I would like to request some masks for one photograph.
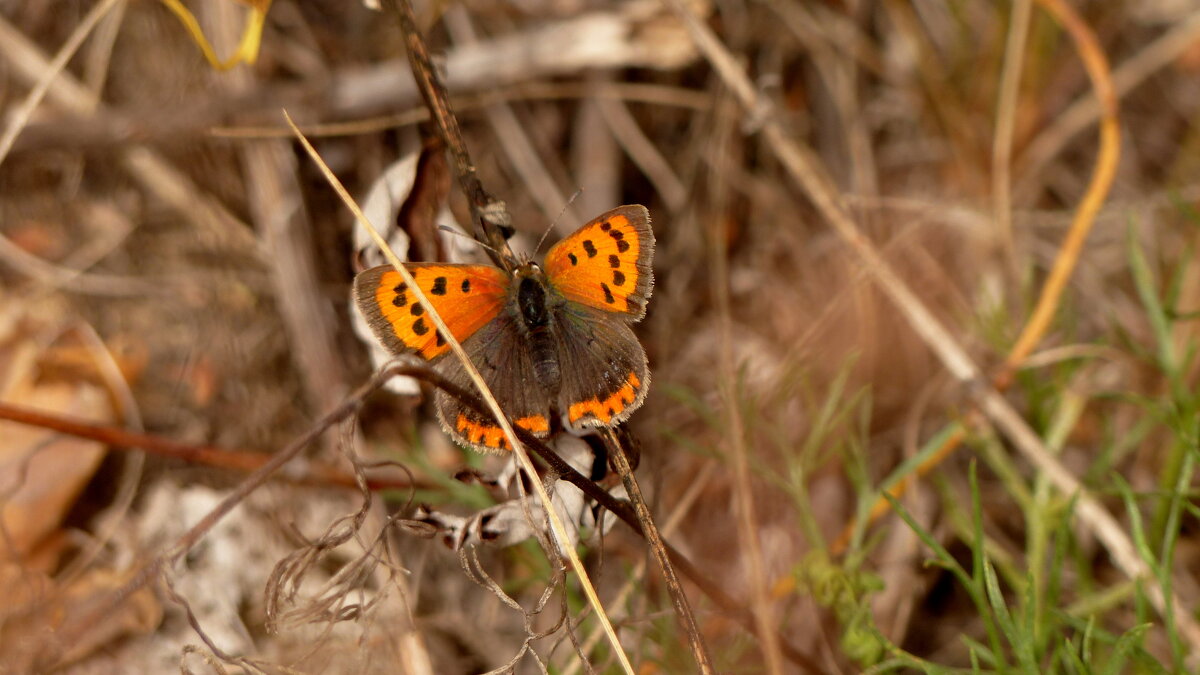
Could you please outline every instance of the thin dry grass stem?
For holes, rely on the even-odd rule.
[[[533,619],[544,611],[555,591],[564,581],[561,569],[556,569],[552,581],[545,589],[532,610],[526,610],[501,587],[484,569],[479,559],[475,547],[464,547],[459,551],[460,565],[472,581],[488,591],[502,603],[522,615],[524,628],[527,636],[518,652],[503,666],[489,671],[485,675],[515,672],[517,664],[528,654],[532,656],[543,673],[549,672],[541,658],[532,647],[533,642],[547,637],[557,631],[568,618],[565,609],[551,626],[542,631],[537,631],[533,626]],[[551,547],[546,550],[554,550],[548,541],[546,545]]]
[[[285,118],[307,152],[347,207],[364,227],[380,250],[405,281],[436,327],[446,338],[447,344],[460,361],[508,440],[522,469],[530,479],[548,517],[552,530],[560,542],[570,542],[565,525],[553,505],[522,443],[517,437],[507,417],[490,391],[479,372],[408,271],[392,251],[374,226],[365,216],[337,178],[284,111]],[[631,675],[633,670],[595,590],[576,551],[570,545],[563,545],[585,593],[607,631],[614,651],[619,655],[623,668]]]
[[[8,124],[0,138],[0,165],[5,160],[16,138],[28,123],[30,117],[48,93],[52,85],[63,69],[98,23],[110,10],[122,0],[104,0],[93,7],[73,31],[57,54],[42,72],[37,82],[20,105],[13,112]]]
[[[666,159],[640,128],[624,101],[620,99],[597,96],[594,100],[608,128],[629,157],[653,185],[671,213],[676,215],[683,209],[689,197],[686,186]]]
[[[697,20],[682,0],[664,0],[686,23],[698,47],[742,103],[747,112],[762,120],[761,133],[791,178],[797,182],[913,328],[953,376],[964,385],[982,411],[1036,469],[1044,473],[1058,490],[1075,498],[1074,515],[1095,534],[1120,569],[1129,579],[1149,582],[1143,587],[1158,615],[1172,617],[1194,655],[1200,655],[1200,626],[1174,593],[1169,601],[1150,569],[1117,521],[1047,449],[1038,436],[1002,395],[985,381],[979,368],[948,331],[893,270],[855,226],[812,152],[798,143],[769,110],[736,60],[707,25]],[[1046,5],[1057,13],[1069,10],[1059,3],[1046,0]],[[1104,63],[1094,59],[1098,52],[1089,56],[1089,68]]]
[[[688,600],[676,574],[658,529],[643,496],[623,445],[612,431],[605,429],[601,433],[611,458],[624,485],[642,528],[643,533],[662,574],[677,617],[687,636],[692,654],[701,673],[710,674],[715,672],[708,648],[701,634]],[[774,625],[759,628],[765,631],[767,638],[764,642],[770,643],[775,640]],[[782,662],[776,643],[776,658]]]
[[[96,535],[90,538],[88,544],[64,569],[60,575],[64,586],[73,578],[83,573],[102,553],[109,545],[132,506],[137,495],[145,464],[145,453],[132,453],[122,467],[115,494],[111,502],[97,519]],[[119,405],[118,411],[126,426],[140,432],[144,429],[143,418],[136,398],[111,351],[92,325],[83,322],[76,330],[91,357],[92,365],[112,397]]]
[[[1001,246],[1010,267],[1016,271],[1016,257],[1012,218],[1012,199],[1011,166],[1016,113],[1027,38],[1032,10],[1032,0],[1014,0],[1011,11],[998,96],[992,158],[992,206],[994,226],[1001,242]]]
[[[759,536],[760,524],[754,501],[755,491],[751,483],[749,456],[739,398],[738,369],[733,353],[734,342],[724,215],[728,212],[728,194],[720,175],[723,166],[714,164],[710,191],[713,215],[709,219],[707,235],[710,267],[710,289],[715,301],[719,327],[718,378],[723,411],[722,422],[729,461],[733,464],[735,501],[738,524],[737,528],[739,544],[746,557],[750,604],[760,640],[766,671],[774,675],[782,673],[783,661],[774,628],[777,624]],[[736,104],[726,99],[716,110],[717,126],[713,147],[723,149],[731,143],[729,135],[735,124]]]
[[[167,204],[183,218],[203,231],[248,251],[254,251],[257,244],[250,233],[250,228],[238,219],[215,198],[206,193],[185,175],[156,152],[143,145],[134,145],[120,150],[119,165],[153,195]],[[36,86],[53,66],[36,45],[0,16],[0,55],[6,58],[19,78]],[[88,117],[101,112],[106,112],[95,95],[66,72],[52,79],[45,96],[58,107],[79,116]]]
[[[125,14],[129,6],[128,2],[122,2],[109,13],[96,27],[82,57],[83,83],[97,98],[104,88],[111,70],[112,56]]]
[[[190,602],[175,589],[173,582],[168,574],[163,573],[161,576],[167,597],[184,611],[187,620],[193,631],[197,635],[207,648],[211,656],[226,664],[243,668],[246,672],[267,674],[264,666],[271,665],[230,654],[221,649],[206,632],[192,609]]]
[[[313,410],[324,410],[334,407],[347,391],[346,370],[337,341],[333,314],[321,286],[314,256],[313,226],[304,207],[296,159],[287,143],[280,139],[239,144],[252,218],[263,244],[270,253],[270,270],[275,299],[287,331],[289,344],[293,345],[297,371],[302,375],[305,397]]]
[[[965,177],[974,174],[969,170],[976,159],[972,154],[974,143],[971,137],[971,120],[965,115],[970,106],[964,104],[958,92],[947,84],[953,80],[942,66],[942,62],[932,45],[913,4],[904,0],[886,0],[883,4],[889,18],[894,24],[901,42],[914,56],[919,86],[924,90],[924,103],[930,107],[948,140],[953,153],[953,162]]]

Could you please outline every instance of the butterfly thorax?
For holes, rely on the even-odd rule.
[[[522,328],[527,337],[527,343],[538,385],[554,395],[561,387],[561,374],[554,333],[554,318],[550,307],[551,299],[544,272],[535,263],[525,263],[514,272],[514,281],[516,288],[515,300]]]

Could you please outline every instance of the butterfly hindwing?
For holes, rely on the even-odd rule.
[[[550,249],[546,255],[544,268],[551,284],[569,300],[606,312],[620,313],[635,321],[643,318],[653,285],[652,257],[655,244],[647,209],[639,205],[627,205],[611,210],[591,221]]]
[[[357,305],[377,338],[394,354],[415,353],[428,360],[435,360],[449,350],[448,345],[399,273],[389,266],[379,266],[361,272],[354,280],[354,295]],[[498,268],[489,266],[415,263],[405,266],[457,340],[463,342],[497,316],[504,304],[509,284],[508,276]]]
[[[562,377],[557,405],[566,425],[576,428],[619,425],[642,404],[649,386],[649,372],[645,352],[627,323],[586,307],[567,307],[560,308],[556,317],[556,328],[559,332],[559,359]]]
[[[503,409],[516,426],[522,427],[539,437],[547,437],[550,430],[550,394],[538,384],[531,353],[516,324],[519,319],[512,312],[501,312],[497,317],[462,343],[464,349]],[[445,430],[460,444],[482,451],[511,450],[510,446],[500,427],[490,413],[481,413],[440,390],[435,398],[439,416]],[[445,359],[437,365],[439,372],[453,383],[469,391],[475,391],[475,387],[458,359]]]

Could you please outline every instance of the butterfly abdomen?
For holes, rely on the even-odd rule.
[[[527,332],[530,355],[538,385],[551,395],[556,395],[560,388],[561,374],[555,340],[552,333],[551,316],[547,303],[546,289],[543,283],[533,276],[521,276],[517,292],[517,304],[520,311],[522,322]]]

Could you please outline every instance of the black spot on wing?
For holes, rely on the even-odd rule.
[[[583,240],[582,245],[589,258],[595,257],[597,254],[597,250],[594,244],[591,240]]]
[[[610,267],[615,269],[620,266],[620,258],[615,254],[610,254],[608,258]]]
[[[416,303],[411,307],[410,311],[413,316],[421,316],[424,312],[424,307],[420,303]]]
[[[424,335],[429,331],[428,327],[425,323],[423,319],[417,319],[414,323],[412,327],[413,332],[419,336]]]
[[[600,226],[600,230],[607,232],[612,228],[610,221],[603,221]]]
[[[626,241],[622,239],[617,239],[616,244],[619,252],[623,253],[629,250],[630,244]]]
[[[572,266],[573,266],[577,265],[578,261],[577,257],[572,253],[568,253],[568,259],[569,259]]]
[[[445,345],[446,341],[440,330],[436,334],[436,346],[440,347]]]
[[[431,294],[441,296],[446,294],[447,278],[443,276],[435,277],[434,284],[431,289]]]
[[[614,285],[619,286],[625,285],[626,278],[624,274],[619,270],[613,270],[613,281]]]
[[[471,287],[470,278],[464,278],[461,285],[461,289],[463,293],[469,293]]]
[[[611,290],[607,284],[602,282],[600,285],[604,293],[606,303],[612,304],[615,302],[615,298]]]

